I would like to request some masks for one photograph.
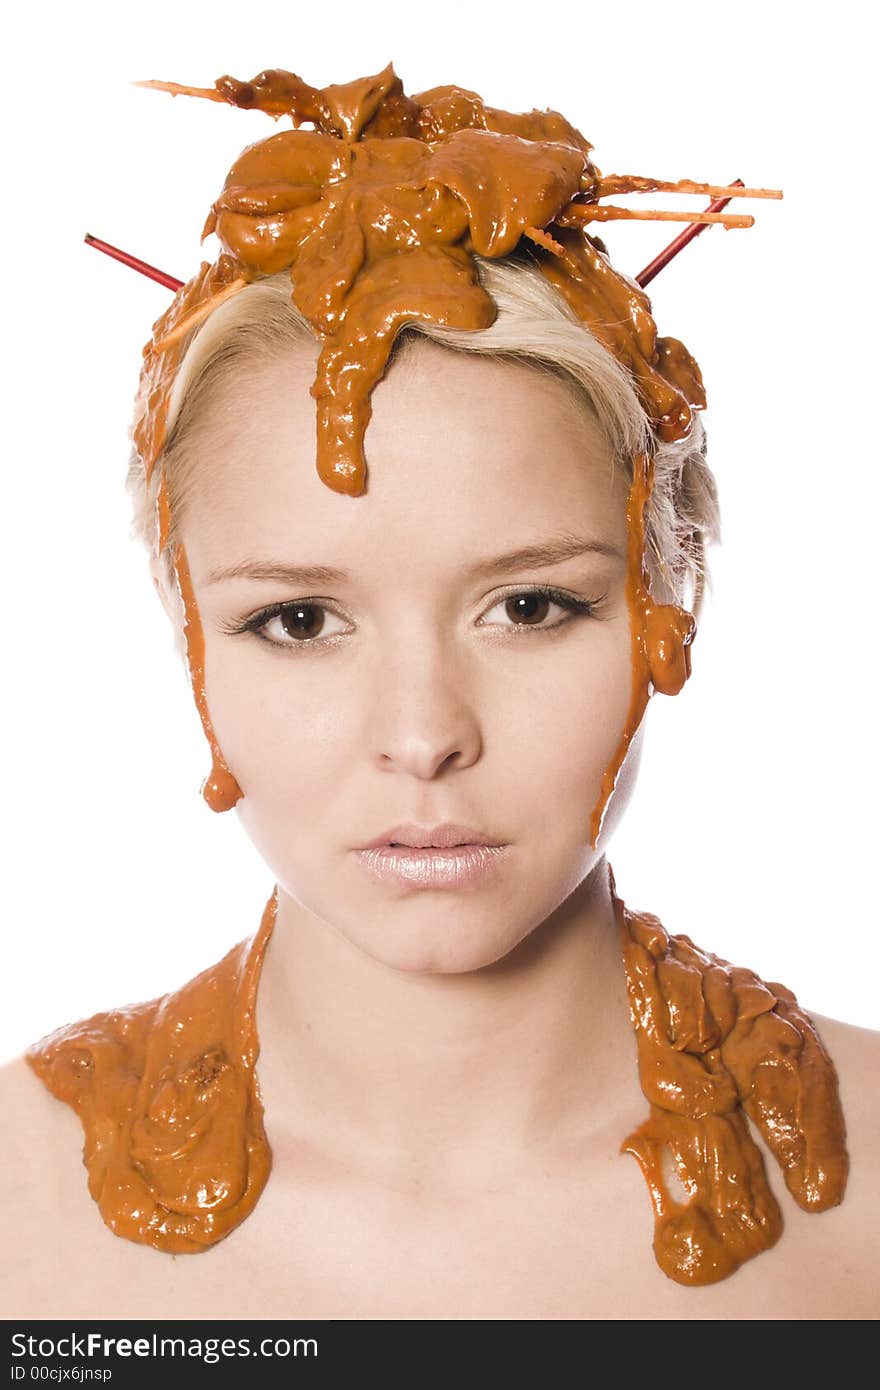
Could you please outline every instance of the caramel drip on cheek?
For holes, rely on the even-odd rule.
[[[244,794],[227,766],[214,733],[206,698],[204,669],[205,663],[205,641],[184,546],[179,543],[175,549],[175,571],[178,587],[184,607],[187,658],[193,693],[212,757],[212,767],[201,788],[201,794],[212,810],[219,812],[231,809]]]
[[[269,1178],[271,1159],[255,1067],[259,1049],[255,1023],[257,991],[265,950],[275,924],[277,888],[267,902],[258,932],[177,991],[147,1003],[101,1014],[57,1030],[29,1048],[24,1057],[51,1093],[75,1109],[86,1133],[83,1155],[91,1195],[108,1227],[118,1236],[171,1253],[198,1253],[220,1240],[249,1215]]]
[[[648,1187],[655,1215],[654,1253],[666,1276],[685,1285],[707,1284],[723,1278],[778,1241],[784,1223],[767,1181],[763,1158],[750,1133],[746,1117],[753,1121],[781,1167],[788,1190],[801,1208],[820,1212],[841,1202],[849,1168],[836,1071],[813,1025],[790,991],[696,947],[687,935],[669,936],[655,915],[630,911],[613,895],[620,933],[631,1015],[636,1034],[640,1083],[650,1106],[649,1118],[623,1141],[622,1150],[636,1157]],[[671,1195],[662,1169],[667,1154],[688,1197],[682,1202]]]
[[[201,793],[208,806],[216,812],[222,812],[232,808],[244,794],[225,762],[213,729],[205,691],[205,639],[184,547],[177,544],[173,566],[176,583],[183,607],[187,662],[195,702],[212,756],[211,769],[201,788]],[[156,507],[157,521],[157,552],[160,556],[168,546],[172,528],[171,510],[165,472],[163,467],[160,473]],[[159,419],[156,426],[158,437],[164,438],[168,402],[166,393],[162,404],[158,407]]]
[[[599,797],[591,815],[590,834],[593,847],[597,847],[607,808],[631,742],[641,723],[652,689],[671,695],[678,694],[691,673],[690,648],[696,632],[694,616],[676,605],[657,605],[651,597],[645,555],[645,510],[653,487],[653,462],[647,455],[637,455],[633,465],[633,477],[626,508],[628,559],[626,587],[627,605],[630,617],[632,682],[630,703],[625,724],[612,759],[602,775]]]
[[[649,671],[645,647],[642,596],[644,589],[643,559],[644,543],[644,508],[648,495],[648,470],[640,455],[634,462],[633,477],[626,508],[628,555],[626,586],[627,607],[630,616],[632,680],[630,702],[625,725],[611,761],[602,776],[599,797],[591,815],[590,834],[593,847],[597,846],[607,808],[630,744],[641,722],[649,697]]]

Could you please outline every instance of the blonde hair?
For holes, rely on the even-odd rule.
[[[408,324],[398,336],[388,364],[420,334],[450,349],[525,363],[558,378],[595,414],[610,444],[615,462],[631,482],[633,457],[642,451],[654,454],[654,484],[646,515],[647,562],[655,590],[697,613],[708,577],[705,544],[721,538],[716,483],[706,461],[706,436],[698,414],[687,440],[657,444],[628,372],[575,314],[526,249],[495,260],[474,255],[478,278],[497,306],[497,318],[487,329],[465,331],[423,321]],[[156,543],[156,505],[160,471],[164,468],[171,512],[171,531],[164,555],[166,579],[170,580],[172,547],[204,461],[199,449],[199,427],[210,399],[222,398],[224,388],[241,370],[308,343],[317,355],[318,343],[310,323],[292,301],[290,273],[285,271],[252,282],[218,308],[195,332],[179,366],[169,405],[165,447],[146,487],[143,464],[133,449],[126,484],[134,506],[133,531],[151,551]]]

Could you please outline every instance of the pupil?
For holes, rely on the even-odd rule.
[[[536,620],[541,621],[546,614],[546,610],[535,614],[535,605],[540,610],[545,610],[549,601],[545,596],[538,594],[522,594],[507,601],[513,608],[512,616],[517,616],[530,622]]]
[[[314,615],[319,614],[320,610],[318,605],[308,604],[291,604],[282,608],[279,615],[285,632],[291,636],[312,636],[316,634],[310,629],[315,628],[319,631],[322,624],[320,617],[316,620]]]

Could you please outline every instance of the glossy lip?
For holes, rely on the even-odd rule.
[[[449,849],[456,846],[477,845],[502,848],[505,843],[465,825],[449,822],[445,822],[432,827],[421,827],[413,823],[400,824],[386,830],[372,840],[357,848],[363,850],[387,847],[393,844],[405,847]]]
[[[358,857],[368,870],[381,881],[395,885],[431,889],[463,888],[478,883],[495,870],[509,852],[509,845],[459,844],[448,847],[420,847],[383,844],[356,850]]]

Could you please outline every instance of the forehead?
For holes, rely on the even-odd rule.
[[[210,566],[237,558],[307,554],[308,560],[346,567],[464,565],[478,557],[567,530],[624,547],[626,486],[597,420],[576,387],[533,365],[450,351],[423,339],[407,342],[371,395],[372,413],[365,435],[367,491],[354,498],[335,493],[320,480],[315,469],[316,401],[310,393],[318,357],[306,349],[236,371],[206,399],[202,426],[194,437],[194,486],[182,531],[191,562]]]

